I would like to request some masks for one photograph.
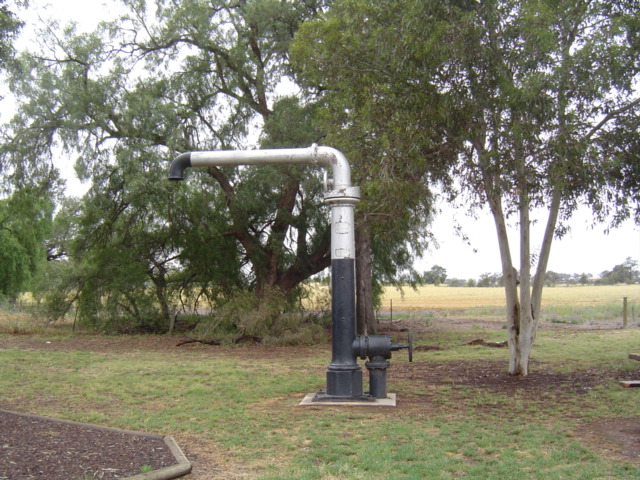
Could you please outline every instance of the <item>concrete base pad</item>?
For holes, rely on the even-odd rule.
[[[299,404],[301,406],[355,406],[378,407],[396,407],[396,393],[391,393],[387,394],[387,398],[377,399],[373,399],[370,401],[361,401],[357,400],[351,401],[349,400],[313,401],[317,394],[318,393],[308,393]]]

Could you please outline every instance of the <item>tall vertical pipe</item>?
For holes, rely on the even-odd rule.
[[[353,398],[363,396],[362,381],[362,369],[358,364],[352,346],[356,337],[355,266],[354,209],[357,199],[352,197],[333,196],[334,190],[325,194],[325,200],[331,207],[331,249],[332,316],[332,360],[327,369],[327,386],[326,395],[330,397]]]
[[[218,151],[185,153],[175,158],[170,166],[169,180],[184,180],[184,169],[192,167],[285,164],[310,164],[332,169],[333,176],[332,189],[325,194],[325,201],[331,206],[332,312],[332,358],[326,374],[327,382],[326,396],[332,398],[355,398],[363,396],[362,379],[362,369],[358,364],[352,346],[356,336],[355,299],[355,233],[354,208],[360,197],[359,188],[351,185],[350,166],[345,156],[337,150],[329,147],[315,145],[309,148],[291,149],[277,149],[242,151]]]

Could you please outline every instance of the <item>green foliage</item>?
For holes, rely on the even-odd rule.
[[[14,297],[20,293],[30,278],[29,259],[23,246],[8,232],[3,229],[0,233],[0,263],[2,270],[0,285],[0,290],[2,294]]]
[[[0,154],[13,186],[30,178],[50,179],[50,189],[57,192],[52,159],[54,154],[75,162],[78,175],[92,186],[78,204],[63,206],[56,219],[55,230],[47,245],[51,259],[62,259],[64,274],[55,282],[42,281],[40,294],[55,318],[77,301],[81,320],[101,327],[133,321],[132,328],[166,324],[173,304],[188,310],[203,296],[212,307],[225,300],[234,290],[253,288],[257,295],[275,286],[287,292],[329,264],[328,221],[321,201],[319,173],[301,168],[275,169],[210,169],[205,172],[190,171],[187,181],[177,186],[166,181],[167,162],[180,151],[247,148],[249,126],[264,122],[263,146],[307,146],[321,136],[311,125],[314,109],[300,106],[294,98],[277,99],[274,91],[287,69],[287,47],[298,25],[323,9],[323,2],[290,3],[271,0],[257,0],[233,7],[223,2],[192,0],[173,5],[158,0],[155,19],[148,14],[146,2],[127,2],[128,13],[111,24],[100,24],[94,33],[78,34],[74,26],[49,26],[45,52],[25,52],[20,59],[23,74],[12,76],[12,87],[20,102],[18,113],[7,126]]]
[[[13,46],[13,42],[24,23],[16,17],[15,13],[11,11],[7,5],[7,0],[0,0],[0,69],[5,69],[12,64],[13,55],[15,54],[15,49]]]
[[[300,99],[292,96],[287,96],[277,100],[274,104],[272,114],[265,120],[260,145],[262,149],[275,148],[298,148],[307,147],[314,143],[318,143],[324,134],[319,130],[317,124],[318,108],[317,104],[301,105]]]
[[[640,282],[640,271],[638,268],[638,262],[629,257],[624,261],[624,263],[614,266],[612,270],[602,272],[598,281],[599,284],[609,285],[622,284],[632,284]]]
[[[12,76],[11,85],[20,103],[18,113],[1,133],[0,160],[7,197],[30,185],[43,185],[42,198],[55,199],[60,187],[52,161],[54,156],[75,164],[81,177],[93,184],[82,204],[63,211],[47,245],[51,257],[66,259],[61,282],[42,282],[53,312],[63,312],[70,301],[80,301],[82,316],[99,325],[98,312],[108,312],[117,324],[125,315],[144,325],[166,323],[173,302],[182,303],[186,294],[196,292],[214,306],[226,302],[235,291],[253,289],[259,298],[275,287],[287,293],[329,264],[328,227],[318,172],[307,168],[217,169],[190,173],[186,183],[168,186],[164,179],[167,161],[180,151],[247,148],[253,125],[263,125],[262,147],[305,146],[322,138],[347,153],[363,191],[357,226],[370,237],[376,285],[410,275],[412,259],[428,243],[435,182],[447,193],[454,193],[452,175],[479,202],[489,201],[497,216],[553,202],[565,220],[581,198],[588,198],[598,213],[617,203],[622,218],[636,199],[634,157],[638,102],[636,98],[638,31],[637,13],[628,3],[514,2],[363,1],[359,0],[289,2],[256,0],[237,3],[195,0],[174,3],[158,0],[153,10],[146,2],[126,2],[128,12],[120,19],[81,36],[71,25],[62,31],[52,25],[44,39],[46,51],[26,53],[20,57],[21,74]],[[33,274],[37,249],[13,230],[2,230],[0,241],[12,255],[0,260],[18,292]],[[289,59],[293,57],[296,77],[313,96],[278,98],[277,87],[294,73]]]
[[[158,163],[150,162],[140,172],[126,162],[94,171],[93,186],[80,205],[73,203],[59,213],[68,227],[59,239],[68,259],[51,263],[57,277],[51,282],[42,282],[38,293],[53,319],[60,317],[77,301],[80,321],[95,328],[119,331],[164,331],[169,327],[170,309],[177,308],[181,290],[191,291],[197,284],[198,296],[204,295],[210,303],[242,283],[238,253],[234,243],[221,233],[226,227],[225,216],[220,214],[188,184],[177,191],[164,180],[165,170]]]
[[[52,261],[45,264],[33,283],[32,289],[34,297],[37,301],[40,314],[49,322],[55,322],[65,317],[70,311],[82,287],[81,278],[79,274],[79,269],[73,264],[73,260],[66,261]]]
[[[502,274],[498,273],[482,273],[475,286],[480,287],[504,287],[504,279]]]
[[[39,188],[27,187],[15,191],[8,198],[0,199],[0,295],[4,295],[14,298],[28,287],[32,278],[46,259],[46,251],[43,245],[44,240],[51,230],[53,203]]]
[[[545,286],[566,285],[574,285],[578,284],[583,285],[590,283],[590,277],[588,274],[584,273],[579,274],[577,273],[572,274],[560,273],[552,271],[548,271],[545,276]]]
[[[638,9],[630,2],[519,1],[453,2],[414,0],[369,2],[358,0],[337,0],[325,17],[301,26],[291,53],[306,86],[322,90],[328,117],[334,126],[330,138],[352,156],[366,177],[390,181],[369,198],[365,187],[363,210],[375,212],[375,202],[398,203],[397,210],[386,205],[379,211],[392,212],[390,232],[414,232],[429,212],[429,183],[439,181],[450,196],[462,191],[474,206],[487,205],[494,218],[499,241],[513,353],[522,345],[522,359],[511,359],[511,373],[524,373],[539,314],[544,279],[553,238],[565,234],[567,220],[580,202],[587,201],[599,219],[614,211],[614,221],[627,217],[632,207],[640,205],[634,168],[640,100],[636,86],[640,77],[637,37]],[[548,208],[548,219],[539,254],[531,253],[530,210]],[[520,233],[520,297],[507,232],[507,218],[517,216]],[[389,238],[372,230],[372,238]]]
[[[313,314],[305,312],[298,308],[280,290],[272,290],[258,299],[253,292],[247,291],[236,292],[231,299],[214,312],[211,318],[199,322],[193,334],[197,339],[220,340],[230,343],[235,343],[250,340],[270,345],[312,345],[326,340],[325,328],[330,324],[327,314]]]
[[[446,168],[455,158],[455,151],[437,123],[438,114],[431,100],[432,90],[423,88],[420,80],[415,80],[417,89],[411,90],[407,80],[414,75],[421,79],[423,71],[403,51],[413,32],[404,21],[420,21],[419,30],[429,31],[430,15],[416,15],[407,2],[376,2],[340,1],[333,4],[325,16],[302,25],[291,48],[292,60],[298,74],[298,80],[310,90],[317,92],[322,111],[320,120],[329,143],[342,150],[353,163],[355,180],[361,187],[362,198],[357,211],[360,234],[370,236],[374,289],[383,283],[402,282],[415,277],[412,266],[415,255],[422,252],[430,238],[428,227],[433,207],[433,182],[447,183]]]
[[[438,265],[434,265],[429,271],[424,272],[422,279],[424,283],[428,284],[439,285],[445,282],[447,275],[446,269]]]

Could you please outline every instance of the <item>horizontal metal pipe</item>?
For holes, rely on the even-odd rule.
[[[345,156],[339,151],[331,147],[314,145],[307,148],[274,149],[239,151],[211,151],[184,153],[174,159],[169,170],[169,180],[182,180],[184,176],[184,169],[191,167],[226,166],[279,164],[313,164],[332,169],[333,175],[334,189],[338,189],[351,186],[351,172],[349,164]]]

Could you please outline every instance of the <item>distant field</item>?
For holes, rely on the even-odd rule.
[[[382,303],[382,310],[389,309],[392,301],[394,310],[465,310],[477,307],[500,307],[505,305],[504,291],[502,288],[454,287],[429,285],[420,287],[416,290],[409,287],[404,288],[402,292],[392,287],[385,288]],[[617,285],[615,286],[559,286],[545,288],[543,292],[543,306],[558,306],[562,305],[593,306],[615,303],[622,305],[622,297],[627,297],[629,304],[640,304],[640,285]]]
[[[455,287],[427,285],[417,288],[405,287],[401,290],[391,287],[385,287],[381,303],[381,311],[389,311],[392,307],[394,311],[465,311],[477,309],[498,309],[505,306],[504,288]],[[627,297],[630,311],[634,304],[640,314],[640,285],[618,285],[614,286],[562,286],[548,287],[543,290],[543,307],[550,309],[573,308],[593,309],[605,306],[621,307],[623,297]],[[324,299],[326,304],[328,297],[328,287],[317,285],[310,287],[310,298],[304,305],[309,308],[322,303],[317,299]]]
[[[543,292],[542,319],[553,323],[590,324],[608,322],[623,322],[623,297],[627,297],[627,320],[629,324],[640,319],[640,285],[618,285],[616,286],[559,286],[545,288]],[[479,317],[495,319],[503,319],[505,305],[504,290],[500,288],[474,288],[439,286],[424,286],[415,290],[406,287],[403,292],[391,287],[385,289],[379,314],[384,316],[392,312],[414,312],[435,313],[445,315],[451,314],[463,317]]]

